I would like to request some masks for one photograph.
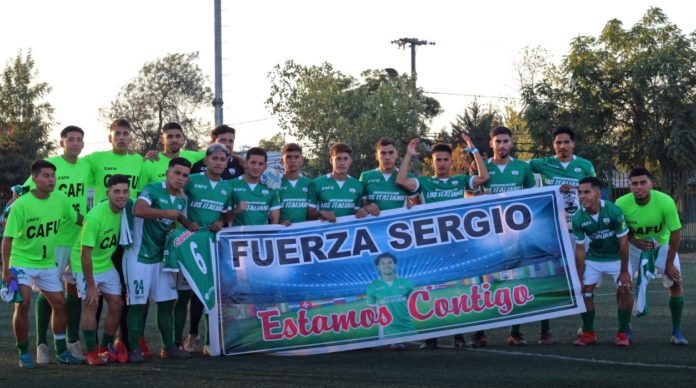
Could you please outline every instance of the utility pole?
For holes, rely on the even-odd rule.
[[[419,98],[417,92],[417,83],[416,60],[416,50],[417,46],[428,45],[434,45],[437,43],[419,39],[417,38],[402,38],[391,41],[392,44],[396,44],[400,48],[404,49],[409,45],[411,52],[411,71],[412,91],[415,101],[414,107],[412,111],[413,121],[413,132],[418,133],[417,129],[418,123],[417,112],[417,108],[419,105]],[[415,173],[418,175],[420,169],[417,162],[413,167]]]
[[[214,0],[214,25],[215,65],[215,96],[213,100],[213,104],[215,111],[215,125],[216,127],[223,124],[223,112],[222,107],[223,103],[222,94],[222,65],[221,42],[221,0]]]

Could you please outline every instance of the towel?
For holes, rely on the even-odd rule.
[[[133,227],[133,202],[130,198],[126,205],[121,214],[121,228],[119,240],[119,244],[125,248],[132,247],[133,243],[133,237],[132,233]]]
[[[4,284],[1,278],[0,281],[0,299],[6,302],[11,303],[19,303],[24,300],[19,292],[19,285],[16,279],[17,273],[14,268],[10,268],[10,270],[15,277],[15,278],[10,281],[9,285]]]
[[[634,315],[638,317],[643,315],[647,315],[648,311],[647,298],[647,288],[649,281],[656,278],[655,269],[655,261],[657,257],[658,247],[656,243],[654,243],[654,248],[641,251],[638,273],[638,278],[637,282],[638,286],[638,291],[636,296],[636,300],[634,304]]]

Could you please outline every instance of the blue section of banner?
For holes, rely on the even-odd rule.
[[[558,211],[553,191],[542,190],[510,198],[500,195],[417,207],[409,211],[386,212],[379,216],[346,223],[309,223],[287,227],[242,228],[220,232],[218,246],[222,273],[233,275],[221,278],[222,293],[234,298],[234,303],[246,304],[295,303],[303,301],[363,295],[367,286],[378,277],[374,260],[380,253],[389,252],[398,257],[397,276],[409,279],[415,287],[430,285],[544,263],[553,267],[564,268],[561,240],[561,230],[557,218]]]

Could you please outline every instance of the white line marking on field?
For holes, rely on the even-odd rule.
[[[568,361],[573,361],[607,365],[614,365],[634,367],[634,366],[675,369],[683,369],[696,370],[696,366],[684,365],[660,364],[637,362],[627,362],[608,360],[594,359],[557,355],[549,354],[531,353],[516,351],[508,351],[488,349],[479,349],[468,349],[468,350],[493,353],[520,356],[530,356]]]

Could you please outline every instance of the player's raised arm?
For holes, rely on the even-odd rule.
[[[397,176],[396,181],[397,185],[411,193],[417,191],[418,187],[418,182],[417,178],[409,178],[408,173],[412,159],[420,154],[415,150],[420,141],[419,139],[412,139],[409,143],[407,149],[400,166],[399,172]]]
[[[487,169],[486,164],[481,156],[479,151],[471,140],[469,136],[462,134],[462,139],[466,142],[467,146],[466,151],[471,153],[474,157],[476,164],[478,168],[478,175],[475,176],[473,182],[474,188],[481,186],[489,180],[489,174]]]

